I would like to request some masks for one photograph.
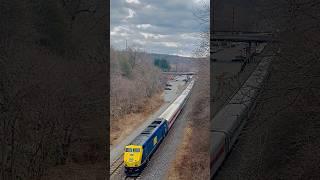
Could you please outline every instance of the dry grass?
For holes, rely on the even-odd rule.
[[[140,126],[143,122],[147,120],[148,117],[160,108],[164,101],[163,98],[163,92],[156,94],[150,98],[145,100],[143,107],[141,107],[139,112],[127,114],[122,117],[118,119],[111,119],[110,128],[110,144],[112,145],[116,144],[120,142],[126,137],[133,132],[133,130]]]
[[[176,156],[176,158],[171,166],[168,174],[167,179],[171,180],[180,179],[209,179],[209,107],[206,110],[204,107],[204,111],[207,115],[208,120],[202,119],[208,122],[199,122],[198,123],[199,119],[195,121],[190,121],[184,131],[183,139],[182,143],[178,149]]]
[[[175,161],[174,165],[171,167],[174,167],[170,169],[169,174],[167,179],[181,179],[182,173],[181,175],[179,170],[183,161],[185,161],[185,156],[189,150],[188,148],[186,151],[181,151],[179,148]],[[192,133],[192,129],[189,125],[187,128],[186,126],[184,133],[183,138],[184,136],[181,146],[183,148],[188,147],[188,143],[191,141]]]

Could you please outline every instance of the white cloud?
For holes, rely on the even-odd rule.
[[[132,41],[134,42],[132,43],[135,43],[141,45],[145,45],[147,43],[145,41],[137,39],[136,39]]]
[[[144,6],[148,9],[152,8],[152,7],[149,3],[148,5]]]
[[[126,0],[127,3],[140,4],[140,1],[138,0]]]
[[[179,47],[179,43],[173,42],[161,42],[164,46],[169,47],[175,47],[175,48]]]
[[[198,37],[199,35],[195,33],[183,33],[179,35],[181,36],[180,37],[183,39],[197,39],[197,35]]]
[[[157,34],[152,37],[155,39],[160,39],[167,38],[169,36],[165,35]]]
[[[128,36],[133,32],[126,26],[116,26],[115,28],[114,26],[110,32],[110,35],[113,36],[119,36],[123,37]]]
[[[144,36],[145,39],[148,39],[149,37],[153,37],[153,34],[149,33],[140,32],[141,35]]]
[[[123,37],[126,36],[130,35],[129,34],[125,32],[118,34]]]
[[[138,24],[136,27],[140,29],[146,29],[152,26],[151,24]]]
[[[129,15],[125,17],[127,18],[125,19],[128,19],[134,17],[136,13],[135,11],[129,8],[128,7],[128,11]]]
[[[193,0],[193,2],[197,4],[198,3],[202,2],[204,0]]]
[[[120,27],[115,27],[111,30],[110,35],[117,35],[118,33],[121,29]]]
[[[168,37],[167,35],[155,34],[143,32],[140,32],[141,35],[146,39],[150,38],[155,39],[160,39]]]

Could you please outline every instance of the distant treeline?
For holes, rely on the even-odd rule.
[[[169,62],[165,59],[161,58],[160,60],[160,58],[156,58],[154,61],[154,65],[160,68],[161,69],[163,70],[161,71],[168,71],[170,70],[170,66]]]

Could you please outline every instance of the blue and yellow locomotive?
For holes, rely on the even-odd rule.
[[[133,176],[138,175],[145,166],[153,152],[157,149],[157,147],[162,140],[166,135],[168,131],[168,125],[166,120],[162,119],[157,119],[151,123],[144,131],[133,140],[130,144],[125,147],[124,157],[125,173],[129,176]]]

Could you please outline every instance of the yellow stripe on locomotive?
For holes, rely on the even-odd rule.
[[[141,166],[141,165],[143,150],[142,146],[130,145],[129,145],[125,147],[124,158],[124,165],[127,167],[137,167]]]

